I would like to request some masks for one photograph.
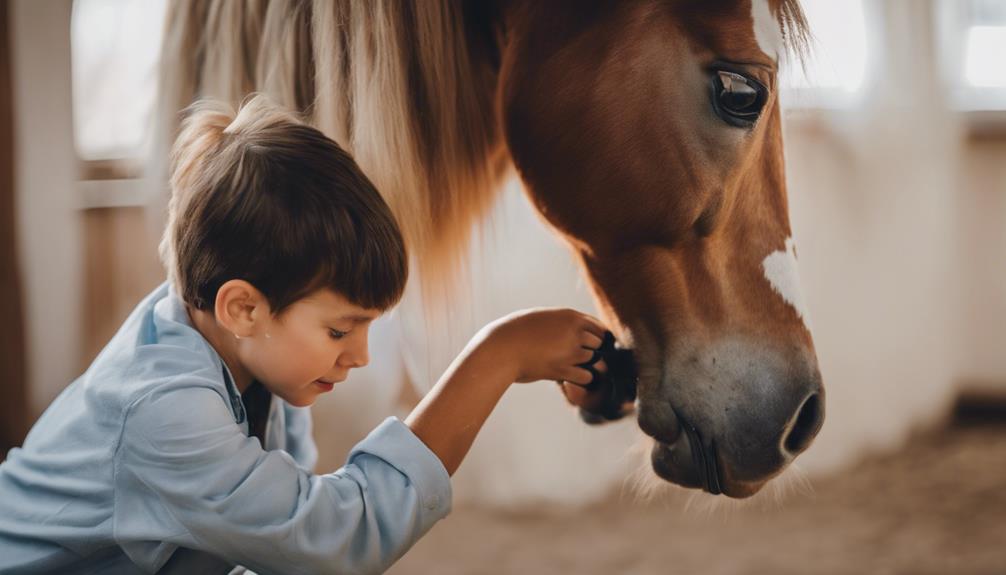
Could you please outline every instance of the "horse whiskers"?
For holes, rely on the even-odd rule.
[[[781,508],[791,497],[811,497],[815,494],[812,484],[803,471],[793,463],[782,473],[773,479],[758,493],[748,499],[737,499],[711,495],[701,491],[686,489],[663,480],[653,472],[650,461],[650,451],[653,440],[641,434],[637,441],[627,450],[626,458],[637,460],[630,464],[631,470],[621,485],[619,499],[629,499],[633,504],[646,505],[662,503],[670,507],[680,507],[685,513],[707,517],[720,516],[751,509],[764,510]]]
[[[778,504],[765,506],[766,492],[763,490],[757,494],[747,499],[736,499],[720,496],[713,496],[707,493],[699,491],[691,491],[684,507],[685,512],[709,518],[716,516],[723,518],[732,513],[737,513],[754,508],[759,509],[770,507],[778,507]]]
[[[815,492],[811,482],[803,470],[794,463],[790,465],[788,469],[770,482],[769,486],[772,492],[772,496],[776,505],[781,505],[789,498],[795,496],[810,497],[814,496]]]
[[[694,516],[701,516],[707,519],[717,515],[723,517],[730,513],[735,512],[740,508],[739,501],[717,496],[713,496],[701,491],[692,491],[689,495],[685,503],[684,508],[685,513]]]
[[[646,436],[640,435],[636,442],[627,450],[626,457],[636,459],[636,463],[622,484],[621,494],[624,498],[627,489],[631,494],[633,503],[640,504],[649,504],[660,502],[667,504],[672,504],[684,490],[659,478],[652,470],[650,459],[650,451],[652,444],[652,440]]]
[[[723,509],[738,510],[772,510],[781,508],[792,497],[808,497],[814,494],[812,484],[803,471],[795,465],[791,464],[784,472],[770,481],[763,489],[753,496],[742,500],[719,497],[707,497],[702,493],[695,493],[688,503],[694,501],[699,502],[711,512]]]
[[[620,498],[625,498],[626,491],[630,492],[633,503],[650,503],[657,497],[660,482],[654,475],[650,469],[648,451],[649,439],[641,435],[637,439],[627,450],[625,457],[636,461],[630,462],[631,470],[621,484]]]

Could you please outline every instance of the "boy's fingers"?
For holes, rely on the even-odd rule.
[[[603,339],[604,335],[608,331],[606,327],[595,320],[587,323],[587,330],[598,337]]]
[[[600,409],[601,399],[603,396],[589,391],[582,387],[568,382],[564,382],[560,384],[567,402],[576,407],[592,410]]]
[[[583,364],[589,362],[594,357],[595,351],[594,349],[581,348],[575,352],[573,358],[573,363],[578,364]]]
[[[567,401],[571,404],[577,406],[583,404],[586,399],[588,392],[582,387],[563,382],[561,382],[560,386]]]
[[[589,371],[583,368],[577,367],[568,367],[563,370],[561,379],[565,381],[587,386],[593,379],[593,374]]]
[[[599,348],[602,345],[603,341],[602,337],[595,334],[589,331],[585,331],[581,333],[580,341],[580,345],[591,350]]]
[[[584,328],[587,332],[592,334],[602,339],[607,329],[598,319],[586,314],[582,314],[585,321]]]
[[[607,369],[607,365],[603,359],[601,359],[593,365],[593,369],[598,372],[602,373],[606,373]]]

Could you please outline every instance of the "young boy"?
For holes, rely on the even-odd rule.
[[[386,204],[350,157],[318,131],[255,97],[234,116],[215,104],[199,104],[187,118],[173,152],[172,199],[162,251],[170,279],[143,300],[87,371],[56,399],[30,432],[22,448],[12,450],[0,468],[0,572],[224,573],[237,564],[264,573],[374,573],[386,569],[451,509],[450,475],[457,469],[491,410],[511,383],[557,379],[586,385],[592,376],[581,366],[600,345],[605,328],[592,318],[571,310],[535,310],[508,316],[483,328],[404,423],[390,417],[353,449],[344,468],[323,476],[311,473],[316,459],[307,406],[368,361],[367,336],[370,322],[399,301],[407,279],[407,259],[401,234]]]

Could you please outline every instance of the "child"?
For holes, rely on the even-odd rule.
[[[37,422],[21,448],[12,450],[0,468],[0,572],[223,573],[237,564],[264,573],[370,573],[384,571],[451,509],[450,475],[457,469],[490,412],[511,383],[553,379],[586,385],[592,375],[581,367],[600,345],[604,327],[590,317],[571,310],[533,310],[501,318],[480,331],[404,423],[390,417],[353,449],[344,467],[325,476],[311,473],[316,458],[307,406],[368,361],[367,335],[370,323],[399,300],[407,280],[407,260],[402,236],[387,206],[350,157],[319,132],[256,97],[234,116],[213,103],[196,105],[186,121],[173,151],[172,198],[162,251],[170,279],[143,300],[87,371],[60,395]]]

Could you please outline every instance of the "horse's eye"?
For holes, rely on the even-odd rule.
[[[732,126],[747,128],[751,127],[758,119],[767,99],[767,90],[760,82],[749,77],[729,71],[715,70],[712,77],[712,100],[714,109],[719,117]]]

